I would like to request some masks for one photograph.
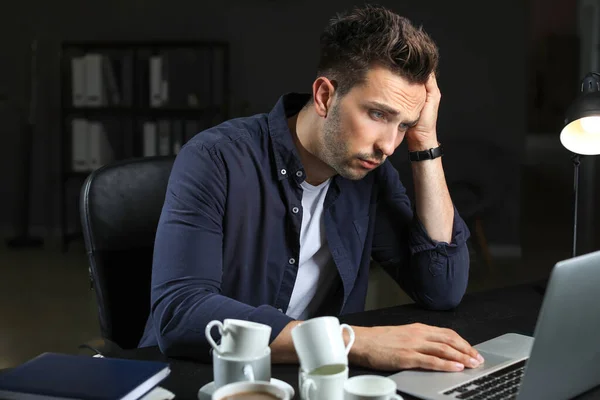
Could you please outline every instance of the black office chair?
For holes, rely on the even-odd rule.
[[[80,203],[80,214],[86,250],[88,255],[90,279],[96,295],[101,333],[105,347],[117,345],[121,349],[136,348],[142,335],[150,307],[150,286],[153,251],[156,229],[163,205],[168,180],[175,156],[159,156],[120,161],[106,165],[92,172],[87,178],[81,190]]]

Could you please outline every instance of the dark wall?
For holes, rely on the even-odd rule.
[[[58,51],[61,40],[176,39],[223,39],[231,42],[232,110],[241,110],[247,102],[247,113],[268,111],[283,92],[310,90],[317,58],[319,32],[334,12],[362,2],[344,1],[305,1],[301,2],[224,0],[217,2],[190,1],[108,0],[101,2],[62,1],[59,6],[40,0],[14,2],[11,9],[0,14],[0,25],[7,34],[0,35],[3,60],[0,64],[0,94],[5,94],[14,105],[27,106],[29,78],[29,41],[36,36],[39,40],[38,92],[37,125],[34,138],[34,172],[32,224],[54,232],[58,223],[59,108]],[[527,4],[521,0],[508,0],[491,3],[476,0],[448,1],[405,1],[380,1],[424,27],[440,46],[441,58],[439,83],[443,96],[438,127],[440,140],[450,149],[446,158],[449,179],[473,170],[494,172],[489,179],[502,188],[503,198],[488,217],[488,239],[494,243],[519,244],[519,167],[524,145],[525,121],[527,38]],[[0,225],[9,230],[15,221],[21,179],[17,176],[22,167],[15,113],[4,107],[0,110],[2,118],[2,145],[0,149],[0,177],[2,192],[0,199]],[[470,144],[484,151],[486,144],[496,146],[492,159],[482,154],[467,158],[466,150]],[[405,166],[399,154],[400,169]]]

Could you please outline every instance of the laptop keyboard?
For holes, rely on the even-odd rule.
[[[494,400],[515,399],[524,372],[526,359],[522,361],[511,365],[458,387],[452,389],[443,393],[451,398],[469,400]]]

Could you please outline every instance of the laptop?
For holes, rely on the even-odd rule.
[[[442,400],[461,399],[465,400],[502,399],[528,400],[532,399],[559,400],[569,399],[600,385],[600,251],[558,262],[554,267],[550,276],[534,332],[535,338],[513,333],[505,334],[474,346],[484,357],[485,363],[474,369],[466,369],[461,372],[441,372],[417,370],[408,370],[389,376],[396,382],[399,391],[427,400]]]

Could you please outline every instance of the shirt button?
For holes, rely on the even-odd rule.
[[[293,213],[296,214],[299,212],[299,208],[297,207],[293,207],[292,210]]]
[[[293,265],[294,263],[295,265],[296,260],[294,258],[290,258],[289,260],[289,264]]]
[[[303,172],[299,170],[299,171],[296,172],[296,176],[298,177],[302,177],[303,173]]]
[[[280,173],[283,175],[286,175],[287,171],[285,169],[281,169]]]

